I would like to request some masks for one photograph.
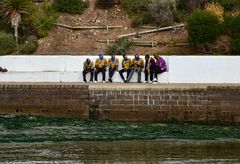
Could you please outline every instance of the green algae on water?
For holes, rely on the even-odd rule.
[[[99,141],[140,140],[149,140],[172,139],[180,139],[203,140],[215,140],[219,138],[228,139],[240,139],[240,126],[207,125],[185,124],[176,124],[178,123],[170,124],[148,123],[136,123],[116,121],[83,120],[78,119],[53,118],[18,116],[0,116],[0,142],[40,142],[51,141],[55,142],[70,141]]]

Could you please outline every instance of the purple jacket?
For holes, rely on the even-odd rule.
[[[165,60],[161,57],[160,58],[156,60],[156,65],[159,69],[159,71],[160,69],[162,73],[163,72],[167,71],[167,68]]]

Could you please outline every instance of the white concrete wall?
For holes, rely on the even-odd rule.
[[[86,58],[89,58],[94,61],[98,56],[2,56],[0,59],[0,66],[5,67],[10,71],[6,73],[0,73],[0,82],[82,82],[82,65]],[[159,75],[159,82],[162,83],[240,83],[240,56],[213,56],[215,57],[207,56],[164,56],[168,66],[168,72]],[[114,76],[114,82],[122,82],[118,72]],[[131,82],[136,82],[137,80],[136,73]],[[142,74],[142,81],[144,81],[144,74]],[[123,57],[119,56],[120,63]],[[99,81],[101,80],[101,76],[99,73]],[[119,69],[121,69],[121,63]],[[108,72],[107,77],[108,79]]]

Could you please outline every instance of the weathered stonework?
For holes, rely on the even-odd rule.
[[[166,122],[167,121],[194,122],[212,122],[232,124],[240,124],[240,85],[233,85],[225,86],[217,85],[213,86],[203,85],[169,85],[121,84],[94,84],[90,85],[76,84],[61,84],[0,84],[0,113],[3,114],[29,115],[34,116],[59,117],[76,118],[90,119],[111,120],[146,121]]]

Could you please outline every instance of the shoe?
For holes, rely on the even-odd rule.
[[[93,81],[90,81],[90,83],[93,83]]]
[[[86,81],[83,81],[83,83],[86,83]]]
[[[138,81],[138,83],[143,83],[140,81]]]
[[[106,81],[102,81],[102,83],[106,83]]]
[[[112,79],[108,79],[109,82],[112,83]]]
[[[124,83],[127,83],[127,80],[124,80]]]
[[[157,79],[155,78],[154,77],[153,82],[157,82]]]
[[[148,81],[144,81],[144,83],[148,83]]]
[[[94,81],[94,83],[97,83],[97,81]]]

